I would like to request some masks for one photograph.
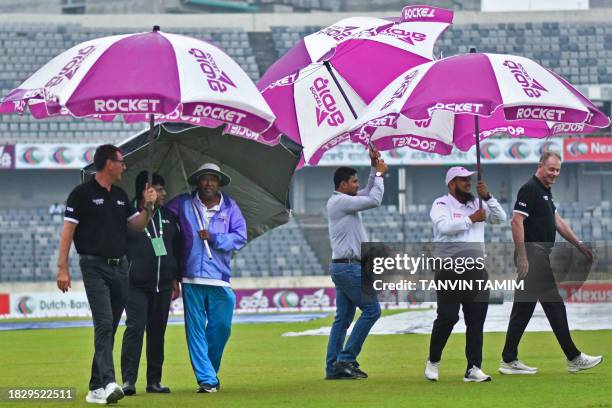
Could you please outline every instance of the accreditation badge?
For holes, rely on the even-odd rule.
[[[151,241],[154,251],[156,256],[163,256],[167,255],[167,251],[164,243],[163,238],[159,237],[157,238],[152,238]]]

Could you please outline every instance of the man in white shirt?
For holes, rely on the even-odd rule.
[[[449,193],[435,200],[430,211],[430,216],[433,223],[434,241],[440,249],[436,255],[442,257],[465,258],[466,256],[475,257],[484,255],[484,223],[497,224],[506,221],[506,213],[497,201],[489,192],[484,181],[479,181],[477,186],[478,200],[471,193],[471,176],[475,173],[462,167],[453,167],[448,170],[445,180]],[[490,381],[491,377],[487,375],[481,370],[483,337],[483,327],[487,312],[489,292],[476,290],[445,291],[437,290],[437,317],[434,323],[430,343],[429,357],[426,363],[425,377],[433,382],[439,379],[438,368],[443,350],[455,324],[459,319],[459,309],[462,307],[466,326],[466,356],[468,364],[464,378],[465,382],[477,382]],[[458,270],[447,269],[436,271],[436,280],[487,280],[486,269],[475,266]]]

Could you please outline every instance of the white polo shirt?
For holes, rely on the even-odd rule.
[[[453,196],[450,193],[435,200],[430,211],[430,217],[433,223],[433,242],[479,242],[484,243],[484,232],[485,222],[480,222],[472,223],[469,217],[472,214],[479,208],[478,198],[465,204],[461,203]],[[486,214],[486,222],[490,224],[498,224],[506,221],[507,217],[505,212],[499,203],[495,198],[491,197],[487,202],[483,200],[482,204]]]

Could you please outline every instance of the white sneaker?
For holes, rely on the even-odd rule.
[[[123,389],[116,383],[112,382],[107,385],[104,390],[104,396],[107,404],[115,403],[124,397]]]
[[[490,376],[486,374],[479,368],[475,366],[473,366],[473,367],[469,369],[464,377],[463,381],[466,382],[482,382],[491,381],[491,376]]]
[[[425,371],[424,372],[425,378],[431,381],[438,381],[439,379],[439,362],[435,363],[432,362],[428,359],[426,363]]]
[[[99,388],[97,389],[92,391],[92,390],[89,391],[85,398],[87,403],[98,404],[104,404],[108,403],[105,397],[105,392],[104,388]]]
[[[537,368],[528,366],[523,363],[519,360],[515,360],[509,363],[507,363],[502,360],[500,363],[499,370],[500,373],[510,375],[517,374],[522,375],[526,374],[528,375],[537,373]]]
[[[596,366],[603,361],[603,356],[592,356],[582,353],[576,358],[568,362],[568,372],[575,373],[584,370],[590,369]]]

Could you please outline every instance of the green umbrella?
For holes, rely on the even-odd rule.
[[[249,241],[271,229],[287,222],[289,218],[288,197],[289,185],[299,159],[302,147],[284,136],[277,146],[269,146],[240,137],[223,134],[223,127],[216,128],[196,127],[180,124],[163,124],[155,126],[153,141],[150,146],[148,129],[123,142],[119,147],[128,168],[119,184],[129,195],[134,194],[135,177],[143,170],[154,171],[165,177],[168,200],[181,193],[192,191],[187,181],[189,175],[206,162],[212,162],[219,165],[223,171],[231,177],[231,184],[221,189],[237,202],[246,220]],[[82,170],[84,179],[92,176],[95,171],[92,163]]]

